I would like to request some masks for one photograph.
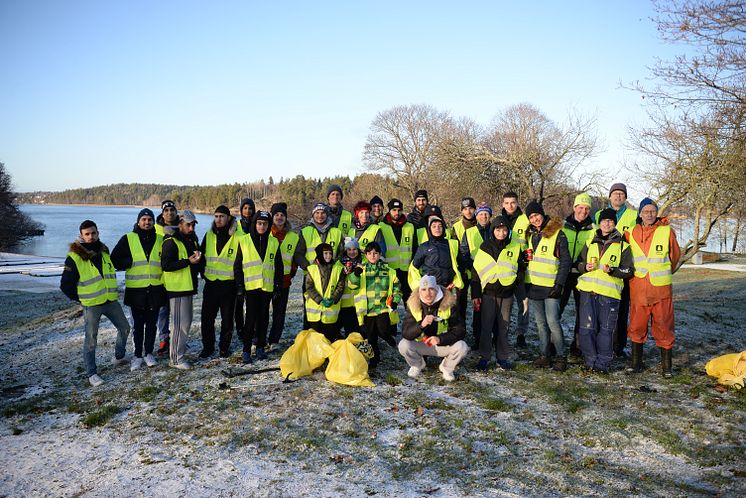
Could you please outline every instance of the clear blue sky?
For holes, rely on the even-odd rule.
[[[361,157],[369,126],[376,113],[397,105],[423,103],[487,125],[499,110],[522,101],[532,103],[556,121],[563,122],[569,109],[598,116],[598,132],[606,151],[596,159],[612,180],[618,179],[628,124],[645,120],[639,94],[619,88],[619,83],[647,79],[655,56],[669,56],[674,50],[657,39],[649,1],[422,2],[76,1],[2,0],[0,8],[0,161],[5,163],[18,191],[55,190],[120,182],[148,182],[204,185],[303,175],[316,177],[363,172]]]

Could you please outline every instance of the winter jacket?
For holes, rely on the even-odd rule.
[[[443,235],[438,238],[434,238],[428,225],[427,230],[428,240],[419,246],[412,260],[412,265],[419,270],[422,276],[427,275],[435,276],[438,285],[446,287],[454,281],[455,273],[452,265],[450,248],[445,229]]]
[[[257,252],[261,260],[264,261],[270,237],[272,236],[270,228],[264,234],[259,234],[256,230],[256,224],[258,217],[258,212],[252,218],[252,222],[248,232],[245,236],[250,237]],[[243,257],[240,244],[237,250],[237,254],[234,266],[234,282],[240,295],[245,289],[243,274]],[[277,254],[275,254],[274,287],[278,288],[282,285],[283,279],[283,264],[278,245]]]
[[[630,285],[630,303],[640,306],[650,306],[665,299],[672,299],[672,285],[654,286],[650,283],[650,278],[648,274],[644,278],[633,278],[629,281]],[[657,227],[669,224],[668,219],[665,217],[659,219],[651,226],[647,227],[640,224],[635,225],[631,230],[625,233],[625,238],[628,242],[632,236],[643,251],[648,255],[653,235]],[[669,255],[672,271],[675,270],[681,255],[681,252],[673,229],[671,229],[669,239]]]
[[[415,289],[408,300],[402,327],[402,338],[410,340],[415,340],[424,334],[426,336],[438,336],[441,346],[449,346],[454,344],[465,337],[466,332],[465,323],[458,310],[455,295],[451,292],[441,288],[443,294],[443,298],[428,306],[420,300],[418,291]],[[438,321],[435,321],[424,329],[420,327],[421,321],[417,321],[412,314],[412,310],[422,311],[422,317],[429,315],[437,316],[438,311],[442,306],[446,309],[450,308],[451,314],[448,320],[448,330],[440,335],[437,334]]]
[[[305,256],[307,247],[305,239],[302,233],[302,229],[307,226],[313,226],[321,237],[322,242],[325,242],[330,229],[334,227],[334,221],[330,215],[322,226],[318,224],[312,218],[298,230],[299,239],[293,259],[294,263],[302,269],[305,270],[309,264],[309,263]],[[342,239],[335,250],[334,260],[338,260],[341,255],[344,246],[343,241],[346,234],[342,234]]]
[[[69,250],[79,256],[85,261],[91,261],[97,270],[103,275],[102,263],[103,265],[102,253],[109,253],[108,249],[102,242],[98,241],[91,243],[85,243],[76,241],[70,244]],[[64,267],[60,282],[60,288],[65,295],[71,300],[80,302],[77,288],[80,277],[77,267],[73,259],[69,256],[67,256],[64,263]]]
[[[132,308],[150,310],[157,309],[164,305],[167,299],[164,285],[150,286],[143,288],[129,288],[125,287],[124,300],[124,304]],[[120,239],[111,253],[111,259],[113,264],[118,271],[123,271],[132,267],[133,260],[128,240],[127,234],[125,234]],[[134,225],[133,232],[137,234],[145,255],[148,258],[155,244],[157,232],[153,229],[147,231],[140,229],[138,225]]]
[[[219,295],[230,296],[236,286],[235,275],[235,261],[234,264],[234,280],[209,280],[204,277],[204,271],[207,267],[205,258],[207,243],[207,232],[203,238],[199,248],[202,253],[201,268],[201,275],[206,287],[208,286],[212,289],[221,289],[222,291],[218,291]],[[232,236],[238,231],[239,223],[233,216],[230,216],[227,225],[221,228],[217,228],[213,220],[210,230],[215,234],[216,242],[216,251],[219,255]],[[238,261],[240,254],[240,247],[237,246],[236,257]]]
[[[197,234],[193,233],[188,236],[184,235],[178,228],[175,229],[170,226],[164,226],[164,239],[161,260],[161,267],[164,272],[173,271],[177,271],[190,266],[193,285],[193,291],[167,292],[168,298],[178,297],[192,295],[196,294],[198,286],[197,277],[203,270],[203,260],[196,264],[191,265],[188,259],[180,259],[177,246],[173,239],[181,241],[184,245],[188,256],[200,249]]]
[[[518,257],[518,270],[516,279],[510,286],[504,286],[498,281],[487,284],[483,291],[477,270],[472,270],[471,291],[472,298],[480,298],[484,295],[493,296],[499,298],[505,298],[513,296],[515,287],[518,283],[523,281],[527,263],[524,258]],[[486,253],[496,261],[503,249],[510,244],[511,240],[510,235],[506,239],[502,240],[491,239],[484,241],[479,248]]]
[[[529,224],[527,239],[532,241],[532,247],[537,247],[543,237],[549,238],[558,232],[554,252],[554,256],[559,259],[559,265],[554,288],[545,287],[526,283],[527,295],[530,299],[539,300],[549,298],[550,294],[558,298],[562,295],[560,291],[558,296],[556,294],[565,283],[572,266],[572,260],[569,252],[566,235],[561,231],[562,224],[546,215],[540,230]]]
[[[238,227],[243,234],[249,233],[251,226],[252,218],[256,212],[256,208],[255,204],[253,200],[249,198],[244,198],[239,208],[239,214]],[[244,218],[242,214],[244,205],[250,205],[252,215],[248,218]]]
[[[591,237],[594,236],[588,233],[594,230],[592,218],[589,216],[580,222],[576,220],[573,214],[570,214],[565,220],[562,230],[565,231],[568,242],[568,247],[573,263],[572,273],[577,273],[575,266],[580,260],[580,254],[583,249],[584,245],[581,239],[587,235]],[[568,232],[575,237],[567,235]],[[570,239],[574,239],[572,243]]]
[[[280,228],[274,225],[271,228],[271,232],[274,237],[277,238],[281,246],[287,234],[291,231],[292,227],[289,221],[286,221],[284,227]],[[298,266],[294,257],[291,266],[291,270],[289,274],[283,276],[281,287],[285,289],[290,288],[293,277],[296,275]]]
[[[603,236],[600,229],[597,229],[590,244],[595,244],[599,246],[599,260],[610,246],[615,243],[622,243],[622,249],[621,260],[618,266],[612,268],[610,276],[626,280],[631,278],[634,274],[634,266],[633,258],[629,244],[625,240],[623,235],[616,229],[607,236]],[[576,268],[581,275],[587,273],[586,266],[587,260],[588,246],[586,245],[582,250],[578,260],[576,264]]]
[[[380,259],[375,265],[365,260],[362,262],[363,272],[360,276],[354,273],[348,274],[349,288],[355,292],[360,287],[362,278],[365,278],[365,286],[367,301],[367,311],[366,316],[376,316],[389,311],[386,301],[389,296],[389,266]],[[398,304],[401,299],[400,286],[394,270],[394,281],[391,296],[394,304]]]
[[[412,211],[407,215],[407,221],[413,224],[415,228],[415,230],[419,228],[424,228],[426,225],[426,218],[424,213],[427,212],[427,205],[423,212],[418,211],[416,207],[413,207]]]
[[[321,289],[324,290],[327,288],[335,261],[328,263],[325,262],[321,253],[317,250],[317,257],[314,263],[318,266],[321,279]],[[316,289],[312,278],[309,277],[304,280],[304,290],[308,297],[318,304],[320,304],[323,297]],[[332,291],[331,298],[334,303],[338,303],[341,299],[345,289],[346,280],[344,271],[342,272],[336,286]]]

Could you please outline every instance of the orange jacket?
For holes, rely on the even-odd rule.
[[[643,278],[633,277],[630,281],[630,303],[640,306],[650,306],[662,300],[672,298],[672,286],[670,285],[656,287],[651,284],[649,274]],[[626,240],[629,241],[629,236],[633,237],[643,251],[648,254],[653,235],[658,226],[668,225],[669,223],[666,217],[658,219],[652,226],[643,226],[640,224],[635,225],[632,230],[624,234]],[[671,261],[672,269],[674,271],[681,255],[681,252],[673,229],[671,229],[669,240],[669,257]]]

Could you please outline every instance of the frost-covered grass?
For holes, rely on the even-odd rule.
[[[376,388],[355,388],[328,383],[322,373],[284,385],[277,371],[226,379],[221,371],[238,363],[239,343],[234,341],[234,358],[196,362],[194,370],[183,372],[160,366],[135,372],[109,365],[115,331],[106,321],[99,338],[99,370],[106,383],[95,390],[89,387],[82,370],[82,318],[73,307],[45,307],[44,295],[0,295],[0,306],[23,306],[29,311],[23,323],[0,330],[2,361],[0,488],[7,495],[124,495],[379,496],[537,496],[592,495],[739,496],[746,490],[746,392],[715,390],[713,381],[704,375],[704,363],[714,355],[746,349],[744,330],[746,275],[700,269],[679,271],[675,278],[678,335],[674,359],[676,377],[664,380],[656,370],[658,355],[651,343],[646,348],[646,372],[635,377],[624,374],[621,362],[610,376],[585,374],[575,362],[565,374],[532,368],[533,350],[517,355],[515,370],[476,372],[477,357],[469,356],[454,383],[443,382],[434,360],[417,381],[406,377],[406,365],[396,351],[382,343],[383,360],[373,378]],[[300,328],[300,297],[295,283],[282,350]],[[197,299],[190,354],[199,353],[199,303]],[[279,351],[258,367],[277,365]]]

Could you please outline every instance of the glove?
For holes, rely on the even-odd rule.
[[[361,266],[357,266],[354,270],[354,274],[359,277],[361,276],[363,272],[363,268]]]
[[[563,285],[561,284],[555,284],[548,296],[550,298],[558,299],[562,297],[563,291]]]
[[[323,298],[321,301],[321,305],[328,308],[329,307],[331,307],[334,303],[332,299],[330,298]]]

